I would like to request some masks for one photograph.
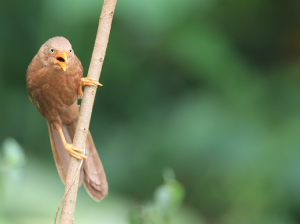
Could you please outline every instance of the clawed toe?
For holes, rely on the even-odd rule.
[[[86,77],[85,78],[81,78],[81,85],[84,86],[98,86],[96,85],[100,86],[104,86],[103,85],[95,80],[96,79]]]
[[[68,145],[65,145],[66,150],[74,157],[78,159],[82,159],[87,158],[87,156],[77,153],[78,152],[82,152],[86,151],[84,149],[80,149],[76,148],[72,145],[70,144],[66,144]]]

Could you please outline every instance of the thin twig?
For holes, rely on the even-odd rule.
[[[70,189],[72,185],[70,185],[68,189],[67,189],[65,194],[64,192],[64,195],[61,201],[60,202],[60,203],[56,211],[54,222],[54,224],[56,224],[56,221],[59,210],[64,200]],[[79,174],[81,166],[82,166],[83,160],[81,160],[81,162],[72,181],[72,183],[73,185],[76,179],[76,176]]]
[[[109,37],[115,7],[117,0],[104,0],[97,33],[96,39],[88,73],[88,77],[99,80],[105,55]],[[77,195],[79,176],[78,174],[73,184],[73,181],[81,161],[74,158],[75,157],[70,156],[70,160],[69,165],[66,182],[65,190],[66,196],[64,201],[59,224],[71,224],[74,216]],[[78,122],[74,138],[73,145],[77,148],[85,148],[86,139],[87,137],[92,110],[96,92],[96,86],[86,86],[84,92],[82,100]]]

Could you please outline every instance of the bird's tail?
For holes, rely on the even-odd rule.
[[[79,187],[83,183],[88,194],[96,201],[100,201],[103,197],[107,195],[108,191],[108,186],[105,173],[103,167],[102,163],[99,156],[94,144],[90,131],[87,136],[85,152],[88,158],[84,159],[80,174]],[[69,161],[69,154],[64,147],[58,131],[54,128],[52,124],[48,122],[48,127],[50,138],[51,145],[56,166],[60,177],[63,183],[65,184]],[[63,125],[62,129],[65,137],[66,141],[71,144],[75,133],[76,124],[69,125]]]

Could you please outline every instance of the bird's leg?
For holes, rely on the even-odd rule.
[[[79,85],[77,89],[77,93],[78,99],[81,99],[83,94],[82,89],[82,85]]]
[[[62,140],[63,144],[65,148],[69,153],[69,154],[78,159],[83,159],[88,157],[83,155],[82,155],[76,152],[85,152],[83,151],[85,150],[76,148],[71,144],[67,143],[64,136],[61,126],[56,125],[59,126],[55,128],[58,130],[58,131]]]
[[[83,95],[82,90],[82,86],[102,86],[102,84],[101,84],[94,79],[93,78],[83,77],[85,78],[81,78],[81,80],[80,84],[77,89],[78,98],[80,99],[82,96]]]

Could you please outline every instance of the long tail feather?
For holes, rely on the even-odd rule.
[[[65,184],[67,173],[69,161],[69,156],[68,152],[64,149],[64,145],[63,145],[62,141],[58,132],[53,126],[50,122],[47,122],[51,145],[52,150],[56,166],[60,177],[63,183]],[[65,135],[67,141],[71,138],[67,135]]]
[[[86,153],[88,157],[88,158],[84,159],[83,164],[84,177],[83,181],[85,188],[90,196],[96,201],[99,201],[108,194],[108,186],[105,173],[100,158],[96,149],[91,135],[89,131],[87,136],[86,149]]]
[[[79,186],[84,183],[85,188],[90,196],[96,201],[100,201],[108,192],[108,186],[105,173],[99,156],[95,147],[90,131],[87,136],[86,148],[85,152],[88,158],[84,159],[80,174]],[[56,166],[60,177],[63,183],[65,184],[69,161],[69,153],[65,150],[61,139],[57,130],[53,126],[52,124],[48,122],[48,127],[50,138],[51,145]],[[63,125],[63,132],[67,142],[71,144],[75,133],[76,124],[72,124],[70,125]]]

